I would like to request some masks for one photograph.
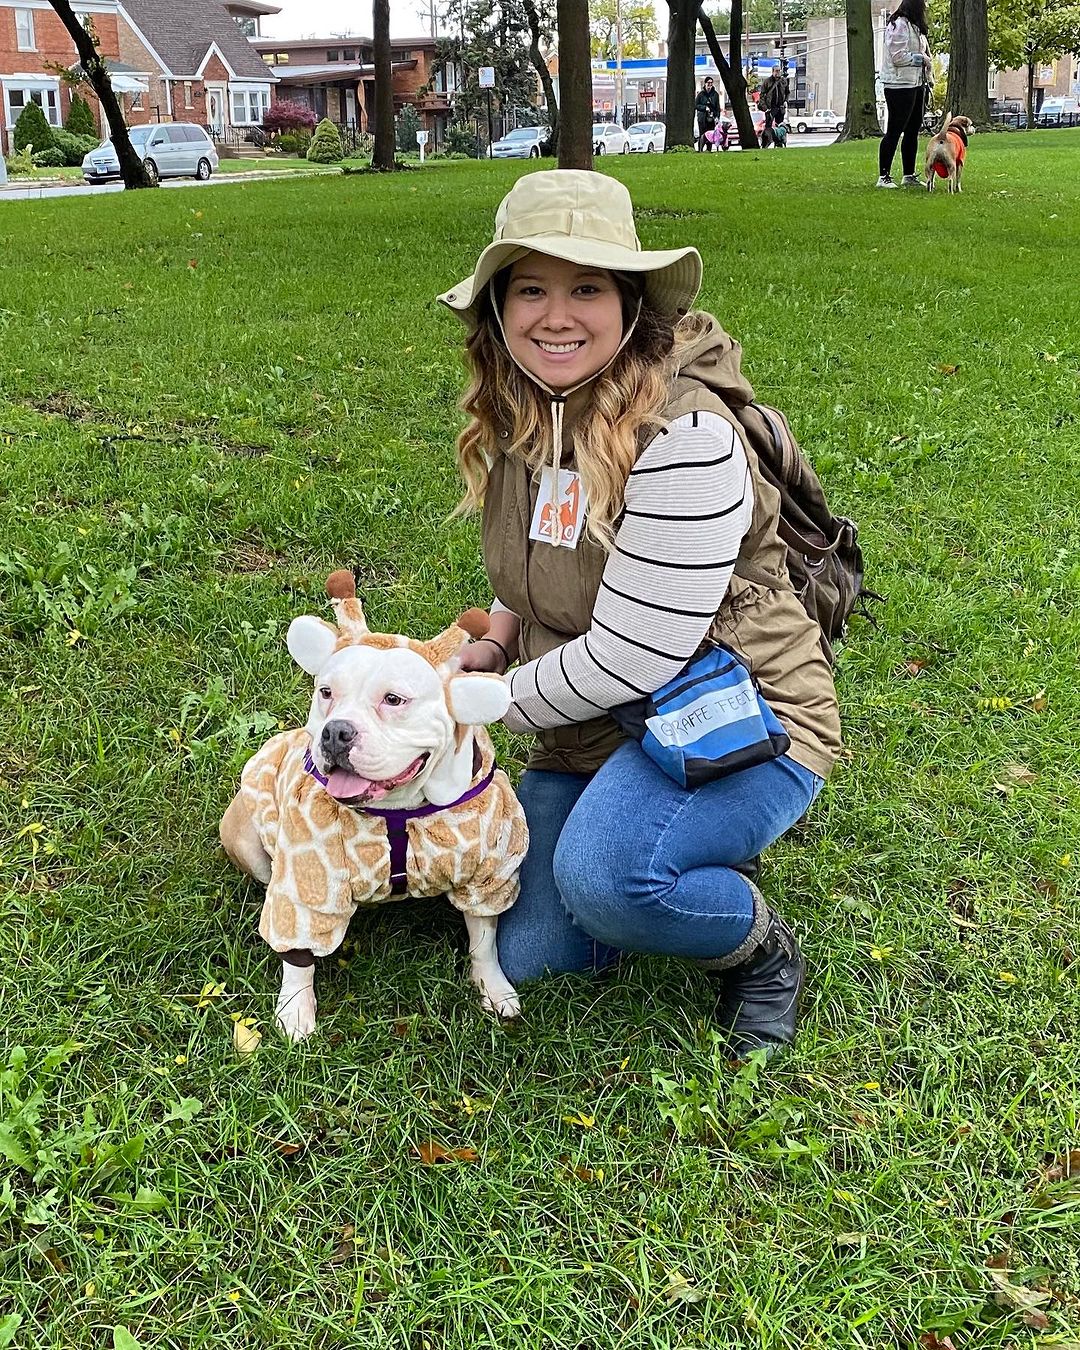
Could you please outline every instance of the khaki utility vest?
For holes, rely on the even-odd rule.
[[[754,492],[753,518],[727,591],[708,634],[738,651],[748,663],[761,692],[791,737],[790,757],[824,779],[842,750],[839,715],[832,671],[821,649],[819,627],[806,614],[787,577],[785,544],[778,538],[779,494],[760,474],[755,456],[723,401],[697,380],[680,375],[660,420],[666,424],[691,411],[716,413],[734,426],[746,451]],[[584,532],[576,548],[564,548],[528,539],[538,486],[522,456],[497,453],[490,470],[483,511],[483,545],[486,570],[496,596],[522,619],[518,653],[522,663],[536,659],[587,632],[608,554]],[[588,721],[540,732],[528,767],[555,771],[592,773],[627,739],[610,716],[604,715]],[[563,467],[576,468],[572,449],[563,456]]]

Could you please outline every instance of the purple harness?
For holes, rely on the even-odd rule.
[[[366,814],[382,817],[386,822],[390,851],[391,893],[399,895],[407,892],[407,851],[408,845],[407,824],[409,820],[428,816],[446,810],[452,809],[473,799],[483,793],[492,782],[496,769],[495,763],[479,783],[471,787],[455,801],[442,806],[433,804],[413,809],[394,809],[382,810],[366,807],[355,807],[350,809],[362,811]],[[305,753],[304,765],[305,771],[325,788],[328,780],[317,768],[308,749]]]

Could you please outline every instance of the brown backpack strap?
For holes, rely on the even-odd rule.
[[[794,588],[788,578],[778,576],[750,560],[739,556],[734,566],[734,573],[752,584],[768,589],[778,591],[793,591]]]

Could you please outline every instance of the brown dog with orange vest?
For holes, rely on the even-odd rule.
[[[933,191],[935,176],[947,179],[949,192],[960,192],[963,169],[967,153],[968,139],[974,132],[974,125],[967,116],[952,117],[951,113],[947,113],[940,131],[928,142],[925,165],[927,191]]]

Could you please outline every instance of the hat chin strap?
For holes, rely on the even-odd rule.
[[[492,307],[507,354],[523,374],[549,396],[552,431],[552,545],[560,546],[562,538],[562,523],[559,511],[559,471],[561,462],[565,405],[570,396],[597,379],[610,369],[633,335],[641,313],[642,299],[638,298],[636,311],[631,323],[627,326],[619,346],[602,368],[570,388],[560,393],[554,390],[532,372],[528,370],[512,351],[506,336],[502,313],[498,304],[493,276],[488,284]]]

